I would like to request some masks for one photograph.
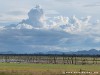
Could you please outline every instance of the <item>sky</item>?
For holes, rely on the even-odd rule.
[[[0,52],[10,51],[19,52],[30,53],[35,52],[39,52],[55,50],[60,51],[66,51],[64,52],[71,51],[84,50],[95,49],[100,50],[100,20],[100,1],[98,0],[0,0]],[[42,7],[36,8],[34,7],[37,5],[39,4]]]
[[[94,20],[95,19],[100,19],[99,15],[100,17],[99,11],[100,13],[100,1],[98,0],[0,0],[0,23],[18,22],[24,18],[28,17],[27,16],[27,12],[36,5],[39,4],[43,7],[47,15],[57,15],[70,16],[70,17],[74,15],[78,16],[79,17],[88,16],[92,16]]]

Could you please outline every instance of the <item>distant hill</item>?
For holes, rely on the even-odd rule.
[[[87,55],[85,54],[94,55],[100,55],[100,50],[92,49],[90,50],[86,51],[88,50],[86,50],[74,52],[71,53],[73,54],[78,54]]]
[[[66,52],[56,51],[50,51],[46,52],[46,54],[64,54]]]
[[[73,54],[82,55],[80,54],[85,55],[100,55],[100,50],[92,49],[90,50],[85,50],[73,52],[67,52],[55,51],[49,51],[45,54]]]
[[[0,52],[0,54],[17,54],[12,51],[6,51],[4,52]]]
[[[31,53],[32,54],[70,54],[83,55],[100,55],[100,50],[92,49],[88,50],[85,50],[73,52],[67,52],[57,51],[53,51],[43,52],[39,52]],[[17,54],[17,53],[12,51],[9,51],[5,52],[0,52],[0,54]],[[24,54],[24,53],[19,53],[20,54]],[[29,53],[25,53],[26,54],[30,54]]]

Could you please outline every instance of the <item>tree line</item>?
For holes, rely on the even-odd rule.
[[[68,54],[0,54],[0,62],[5,63],[5,62],[8,63],[35,63],[39,64],[37,63],[46,64],[75,64],[75,65],[79,64],[83,65],[88,64],[100,64],[100,55],[82,55]]]

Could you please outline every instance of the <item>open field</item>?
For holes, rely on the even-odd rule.
[[[23,63],[25,64],[21,63],[0,63],[0,75],[100,75],[100,74],[64,74],[62,73],[67,71],[74,72],[79,72],[80,70],[80,69],[87,72],[87,71],[94,72],[100,72],[100,65],[76,65],[68,64],[70,65],[66,64],[35,64]]]
[[[87,55],[77,55],[79,56],[75,55],[32,55],[28,54],[30,55],[24,54],[25,55],[21,54],[13,54],[15,55],[11,54],[12,55],[6,54],[8,55],[2,54],[4,55],[0,55],[0,75],[96,75],[100,75],[100,56],[96,55],[93,56],[89,55],[85,56]],[[81,72],[91,72],[91,73],[87,73],[83,74]],[[66,72],[74,72],[71,74],[71,73],[69,74]],[[75,72],[79,72],[81,73],[73,73]],[[97,73],[93,73],[94,72],[99,72]]]

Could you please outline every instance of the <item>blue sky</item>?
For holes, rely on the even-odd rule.
[[[88,50],[94,48],[100,50],[100,20],[100,0],[0,0],[0,51],[9,51],[13,50],[16,52],[23,50],[20,52],[28,52],[27,50],[31,50],[29,52],[33,52],[36,50],[44,51],[51,50],[67,51],[76,50],[82,50],[86,49]],[[35,20],[34,17],[32,17],[31,21],[28,17],[30,16],[27,15],[29,11],[37,5],[38,4],[40,4],[42,7],[44,11],[47,18],[46,22],[51,23],[51,25],[48,24],[43,21],[44,22],[43,25],[44,28],[35,28],[35,25],[28,25],[27,23],[32,21],[33,22],[28,24],[37,23],[38,25],[37,20],[41,21],[40,20],[40,18]],[[25,28],[31,28],[30,30],[26,29],[22,29]],[[9,25],[11,24],[17,24],[19,25]],[[3,28],[2,26],[9,26]],[[37,10],[33,10],[33,12],[34,13],[34,11],[38,11]],[[10,26],[13,29],[9,29]],[[34,14],[32,16],[34,16],[37,17]],[[38,24],[41,24],[43,23],[42,22]],[[15,26],[15,30],[14,31],[14,26]],[[20,24],[18,23],[23,22]],[[25,19],[24,20],[24,21],[21,20]],[[60,14],[61,16],[59,17]],[[57,17],[54,16],[59,16]],[[32,20],[34,19],[35,21]]]

